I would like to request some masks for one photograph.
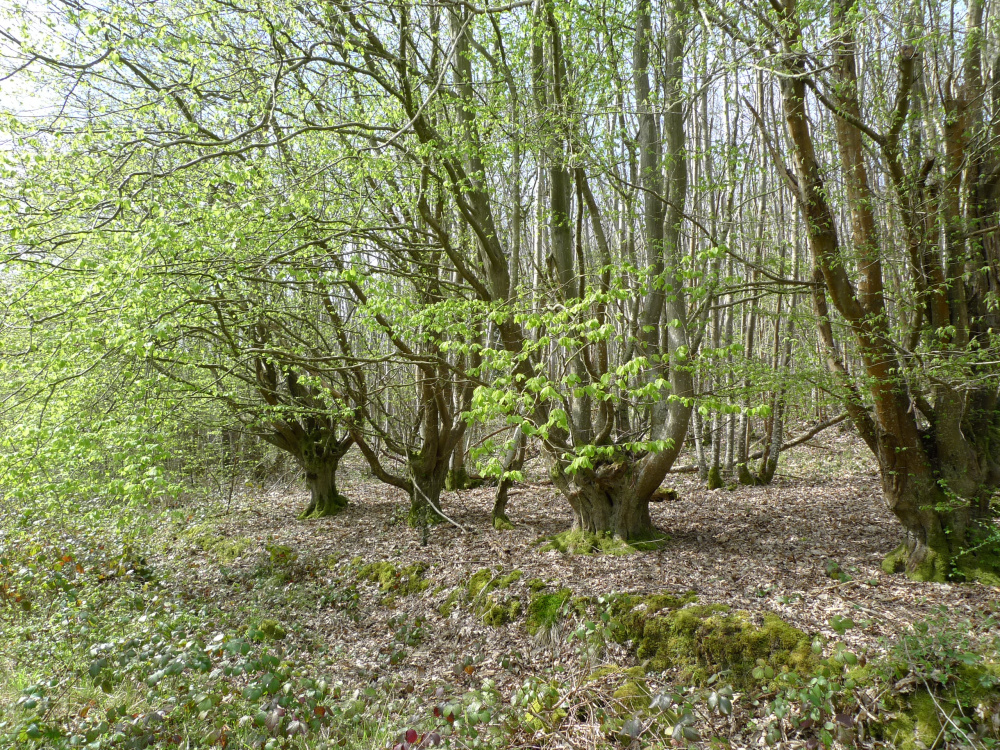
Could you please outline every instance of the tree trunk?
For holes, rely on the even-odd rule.
[[[649,514],[649,497],[642,497],[636,491],[636,481],[640,472],[638,464],[616,464],[601,464],[595,469],[578,470],[574,475],[567,474],[554,467],[549,471],[554,484],[568,500],[573,510],[573,529],[589,533],[603,533],[628,541],[646,541],[659,537]]]
[[[491,516],[492,524],[495,530],[506,530],[513,529],[513,525],[506,513],[509,489],[515,481],[511,478],[504,476],[499,481]],[[526,436],[519,426],[514,436],[514,444],[507,454],[504,461],[504,473],[521,470],[525,459],[526,443]]]
[[[310,502],[300,515],[300,519],[318,518],[335,515],[345,508],[348,503],[347,498],[339,493],[336,486],[336,472],[343,453],[334,453],[300,460],[304,472],[307,485],[310,491]]]
[[[434,460],[434,456],[430,461],[418,457],[410,463],[412,486],[410,497],[410,508],[407,521],[410,526],[416,528],[424,528],[428,525],[442,521],[443,517],[440,513],[440,499],[442,491],[445,487],[449,464],[448,460]]]
[[[703,480],[707,480],[709,471],[704,442],[704,428],[702,414],[695,409],[692,414],[693,424],[693,429],[696,453],[696,458],[699,476]]]
[[[466,441],[464,435],[453,452],[451,460],[451,467],[446,478],[445,489],[452,491],[470,489],[480,486],[482,482],[482,478],[475,478],[470,475],[466,467]]]

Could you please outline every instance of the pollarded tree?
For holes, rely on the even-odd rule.
[[[814,308],[830,369],[841,378],[846,410],[879,462],[885,499],[908,533],[906,543],[887,560],[887,568],[902,567],[913,578],[942,580],[952,575],[994,575],[995,563],[978,544],[988,529],[983,526],[1000,481],[1000,372],[996,366],[1000,317],[996,215],[1000,172],[995,134],[998,118],[996,84],[1000,58],[993,57],[993,79],[987,78],[986,55],[996,55],[997,41],[983,21],[983,3],[878,7],[892,25],[866,25],[866,12],[855,0],[836,0],[807,8],[792,0],[783,0],[757,10],[760,24],[740,25],[717,9],[714,19],[737,40],[763,55],[759,58],[775,72],[794,169],[783,171],[802,212],[814,264]],[[849,375],[834,341],[833,311],[841,316],[862,363],[863,378]],[[874,33],[891,36],[895,66],[887,67],[864,55],[875,46]],[[842,192],[833,189],[828,174],[836,166],[843,181]],[[833,120],[831,129],[816,125],[822,114]],[[841,205],[850,221],[837,221]]]

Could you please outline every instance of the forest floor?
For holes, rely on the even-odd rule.
[[[473,612],[459,607],[445,619],[437,611],[451,592],[484,568],[523,573],[510,591],[528,596],[528,581],[536,579],[590,598],[620,592],[646,594],[695,592],[702,603],[721,603],[754,613],[773,612],[804,632],[838,639],[859,650],[878,649],[913,623],[944,607],[958,616],[978,613],[1000,594],[994,587],[913,582],[881,571],[881,560],[903,540],[902,530],[882,501],[879,484],[871,470],[850,470],[844,453],[855,449],[854,440],[840,440],[840,447],[810,447],[783,468],[789,472],[820,468],[831,473],[811,480],[783,473],[769,486],[708,490],[696,474],[672,474],[665,483],[678,489],[679,500],[650,505],[655,526],[670,537],[664,549],[631,555],[567,555],[556,551],[540,552],[540,541],[570,528],[570,508],[550,484],[529,483],[513,488],[508,512],[516,528],[495,532],[489,522],[495,487],[444,493],[442,510],[469,532],[444,523],[432,527],[424,547],[420,530],[406,527],[406,498],[401,492],[366,479],[361,470],[348,471],[340,489],[353,503],[339,516],[302,523],[295,518],[309,498],[305,492],[280,489],[239,499],[219,521],[219,530],[225,538],[253,540],[244,557],[224,569],[194,546],[179,545],[164,563],[223,607],[240,608],[241,574],[254,566],[265,543],[293,549],[307,578],[286,584],[288,600],[306,605],[286,609],[285,617],[299,626],[288,642],[337,644],[344,656],[333,665],[338,677],[354,684],[391,672],[396,681],[453,679],[453,666],[475,654],[479,672],[514,682],[520,670],[500,670],[503,657],[521,653],[535,667],[572,660],[568,649],[541,648],[518,621],[495,629],[485,626]],[[400,568],[423,562],[432,588],[422,595],[395,598],[391,607],[380,606],[375,583],[359,605],[364,615],[356,619],[315,603],[316,596],[301,596],[302,591],[334,584],[333,564],[359,558],[362,565],[386,561]],[[388,670],[383,657],[401,613],[428,620],[427,639],[403,663]],[[837,615],[865,624],[840,635],[828,624]],[[842,583],[826,573],[833,562],[852,579]]]
[[[768,612],[826,644],[842,643],[863,660],[877,660],[917,623],[931,621],[944,611],[953,622],[984,622],[995,609],[1000,591],[986,585],[918,583],[882,572],[880,561],[903,540],[901,529],[883,503],[873,469],[856,439],[830,431],[784,457],[779,474],[770,486],[707,490],[694,473],[670,475],[679,499],[652,505],[653,523],[670,538],[660,550],[624,555],[570,555],[541,549],[541,541],[570,527],[569,506],[537,475],[512,490],[509,510],[515,529],[495,532],[490,523],[493,487],[445,493],[442,509],[464,529],[443,522],[430,528],[426,541],[406,523],[406,500],[400,493],[372,481],[360,467],[347,464],[339,486],[352,504],[339,516],[302,522],[295,518],[307,501],[305,493],[283,486],[248,491],[224,504],[173,507],[153,527],[143,563],[169,598],[212,626],[193,626],[205,641],[236,638],[229,631],[262,642],[298,675],[320,675],[342,695],[367,704],[371,719],[350,738],[323,728],[310,737],[266,724],[267,711],[280,708],[273,698],[250,724],[264,730],[238,734],[233,717],[200,740],[204,745],[275,747],[392,746],[411,726],[426,740],[436,730],[458,747],[515,746],[624,746],[647,746],[630,726],[610,740],[592,720],[556,728],[528,721],[515,738],[508,725],[490,735],[489,717],[474,718],[461,734],[446,705],[499,708],[544,684],[565,686],[562,699],[580,689],[602,663],[624,668],[638,664],[634,652],[612,638],[595,638],[580,626],[601,614],[569,613],[555,626],[530,635],[523,614],[495,627],[486,625],[473,597],[459,597],[479,570],[512,581],[502,597],[530,609],[534,590],[569,590],[593,604],[623,592],[638,595],[695,593],[698,604],[724,604],[760,625]],[[759,703],[753,695],[736,693],[737,710],[727,719],[705,710],[698,714],[703,746],[753,747],[764,742],[765,724],[751,719]],[[156,700],[135,690],[125,714],[148,717]],[[782,733],[778,745],[816,748],[810,733]],[[649,677],[651,690],[680,689],[669,672]],[[77,703],[100,706],[108,701],[81,690]],[[37,676],[26,673],[5,687],[22,689]],[[391,571],[381,590],[372,564]],[[0,738],[4,727],[4,682],[0,677]],[[846,746],[873,742],[853,734],[839,740]],[[26,658],[33,648],[25,643],[7,659]],[[152,731],[136,747],[152,746],[160,736]],[[667,744],[692,744],[676,732]],[[68,723],[88,727],[85,712]],[[408,579],[404,569],[417,565],[420,576]],[[184,732],[169,735],[179,744]]]

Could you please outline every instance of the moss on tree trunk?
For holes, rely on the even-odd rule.
[[[444,520],[440,512],[440,496],[446,480],[447,470],[440,467],[433,467],[429,470],[425,469],[418,464],[411,464],[412,488],[410,495],[410,508],[407,519],[408,525],[414,528],[422,528],[428,525],[438,523]]]
[[[938,486],[915,482],[903,484],[897,497],[891,494],[891,486],[885,493],[907,530],[906,540],[885,558],[882,565],[883,571],[890,574],[904,572],[911,580],[936,582],[976,580],[992,585],[1000,585],[1000,540],[994,527],[986,522],[990,516],[983,512],[984,505],[975,498],[961,498],[947,493]],[[899,507],[916,509],[905,513],[899,511]]]
[[[707,485],[709,490],[721,489],[724,485],[720,469],[718,465],[713,465],[708,472],[707,479]]]
[[[564,473],[557,467],[551,468],[550,473],[554,483],[569,501],[573,511],[573,530],[594,534],[607,534],[628,541],[646,541],[658,536],[651,520],[649,509],[649,497],[643,497],[637,494],[633,480],[634,467],[623,463],[602,465],[593,470],[581,470],[572,475]]]
[[[336,485],[336,473],[340,457],[328,458],[324,460],[317,459],[305,465],[305,479],[310,491],[310,502],[300,515],[300,519],[320,518],[334,515],[342,511],[348,504],[347,498],[338,492]]]

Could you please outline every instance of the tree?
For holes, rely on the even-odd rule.
[[[890,558],[888,566],[902,565],[912,578],[942,580],[952,575],[987,575],[994,562],[977,546],[985,531],[979,522],[990,514],[989,502],[1000,483],[998,382],[995,358],[998,319],[997,244],[989,221],[996,209],[996,152],[989,135],[996,115],[983,78],[983,52],[986,46],[982,4],[974,2],[966,8],[964,36],[957,25],[961,10],[908,8],[896,21],[895,97],[885,101],[875,95],[889,75],[877,66],[867,66],[863,77],[858,60],[863,15],[856,2],[838,0],[821,9],[807,9],[787,0],[760,12],[762,47],[719,12],[716,20],[738,40],[762,50],[778,84],[794,170],[783,171],[800,206],[814,263],[813,305],[829,368],[841,381],[844,404],[858,430],[878,460],[887,503],[908,532],[907,543]],[[859,383],[847,369],[835,343],[828,299],[845,321],[865,376]],[[896,262],[888,238],[896,225],[904,233],[907,265],[891,300],[886,266]],[[828,177],[833,153],[838,157],[849,224],[841,230]],[[833,114],[833,132],[816,128],[812,100]],[[827,8],[831,14],[808,34],[805,28]],[[821,72],[822,61],[829,63],[829,76]]]

